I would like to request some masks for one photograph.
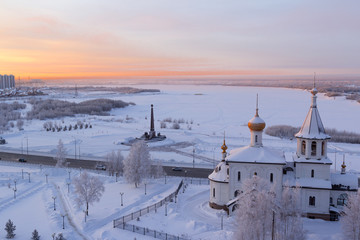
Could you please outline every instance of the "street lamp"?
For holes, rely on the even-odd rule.
[[[193,145],[193,169],[195,166],[195,148]]]
[[[24,179],[24,172],[22,168],[21,172],[22,170],[22,179]]]
[[[68,172],[69,176],[68,178],[70,181],[70,176],[71,170],[69,168]]]
[[[18,180],[14,179],[14,187],[16,190],[16,185],[17,181]]]
[[[146,189],[147,183],[146,182],[144,183],[145,187],[145,196],[147,194]]]
[[[63,229],[65,229],[64,224],[64,216],[65,218],[66,214],[61,214],[61,215],[63,219],[63,227],[62,225]]]
[[[165,200],[165,216],[167,216],[167,204],[168,204]]]
[[[56,209],[56,203],[55,205],[56,196],[52,196],[52,198],[54,201],[54,212]]]
[[[164,172],[165,184],[167,183],[167,178],[166,180],[167,174],[165,173]]]
[[[121,206],[123,206],[123,198],[124,192],[120,192],[121,198]]]
[[[68,189],[68,193],[69,195],[69,190],[70,182],[67,182]]]
[[[16,187],[13,188],[14,194],[14,199],[16,199],[16,191],[17,191]]]
[[[30,184],[30,172],[27,172],[29,181]]]
[[[46,179],[46,183],[48,183],[48,175],[50,174],[46,173],[45,175]]]

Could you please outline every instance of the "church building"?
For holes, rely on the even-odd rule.
[[[275,184],[275,190],[276,196],[281,196],[283,187],[300,187],[300,198],[301,206],[304,216],[312,218],[321,218],[327,220],[336,220],[338,215],[346,202],[348,194],[358,191],[358,180],[356,175],[346,174],[346,168],[345,161],[343,161],[341,173],[331,173],[330,168],[332,162],[327,156],[327,145],[330,138],[326,133],[319,114],[316,101],[317,97],[317,90],[315,87],[311,90],[312,98],[310,109],[300,130],[295,136],[297,139],[297,150],[294,154],[291,159],[286,159],[283,152],[264,146],[262,142],[262,134],[266,125],[264,120],[260,118],[257,106],[255,115],[248,123],[251,136],[250,145],[233,150],[227,155],[227,147],[224,140],[222,147],[222,160],[209,176],[210,184],[210,198],[209,203],[210,207],[217,209],[223,209],[230,214],[236,210],[236,204],[242,192],[242,184],[245,180],[250,178],[255,175],[266,180],[271,184]]]

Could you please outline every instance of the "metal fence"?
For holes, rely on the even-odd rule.
[[[122,224],[123,225],[127,222],[135,219],[152,211],[158,212],[157,211],[157,209],[164,205],[168,202],[176,201],[177,197],[179,191],[183,185],[183,181],[181,181],[178,187],[175,192],[171,193],[170,195],[166,197],[162,200],[150,206],[144,208],[137,211],[121,217],[117,219],[113,220],[113,228],[117,227],[122,228]]]
[[[148,228],[136,226],[136,225],[125,223],[123,223],[119,228],[130,231],[147,236],[149,236],[157,239],[168,240],[189,240],[189,238],[181,236],[177,236],[162,232],[156,231],[157,230],[152,230]]]
[[[201,178],[188,178],[184,181],[187,181],[185,182],[189,184],[200,185],[209,185],[210,183],[209,179]]]

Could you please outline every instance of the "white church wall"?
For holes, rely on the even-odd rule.
[[[210,182],[210,202],[215,203],[218,205],[225,205],[229,200],[229,192],[228,190],[229,188],[227,183],[222,183],[211,181]],[[215,190],[215,197],[214,194],[214,188]]]
[[[302,188],[301,191],[301,203],[302,211],[305,213],[328,214],[329,214],[329,212],[330,190],[314,189],[310,189]],[[310,197],[315,197],[315,205],[310,205],[309,203]]]
[[[301,163],[296,163],[296,178],[312,178],[311,175],[313,169],[314,171],[314,178],[319,179],[330,180],[330,165],[322,164]]]

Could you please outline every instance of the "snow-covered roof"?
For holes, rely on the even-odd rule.
[[[285,158],[282,152],[266,147],[256,147],[246,146],[244,147],[232,150],[227,158],[227,161],[232,162],[237,162],[258,163],[279,164],[285,164]]]
[[[293,172],[289,172],[285,175],[283,175],[283,185],[286,186],[294,187],[297,186],[305,188],[310,188],[327,189],[331,189],[331,181],[322,179],[310,178],[295,178],[295,174]]]
[[[299,138],[314,139],[328,139],[332,138],[330,136],[326,134],[325,129],[321,120],[320,115],[317,108],[316,101],[316,93],[317,93],[316,89],[313,89],[312,94],[313,94],[312,99],[312,104],[307,115],[303,124],[300,130],[300,131],[294,136]]]
[[[296,154],[293,154],[293,161],[296,162],[307,163],[324,164],[328,164],[332,165],[332,161],[328,158],[326,157],[322,157],[324,158],[318,159],[310,158],[308,159],[303,156],[298,157]]]
[[[220,182],[228,183],[229,181],[229,177],[227,173],[228,165],[226,165],[225,161],[223,161],[219,163],[214,170],[209,176],[208,178],[213,181]]]
[[[349,173],[344,174],[336,173],[331,173],[331,184],[332,184],[334,189],[345,190],[351,190],[358,189],[358,179],[357,175]]]

